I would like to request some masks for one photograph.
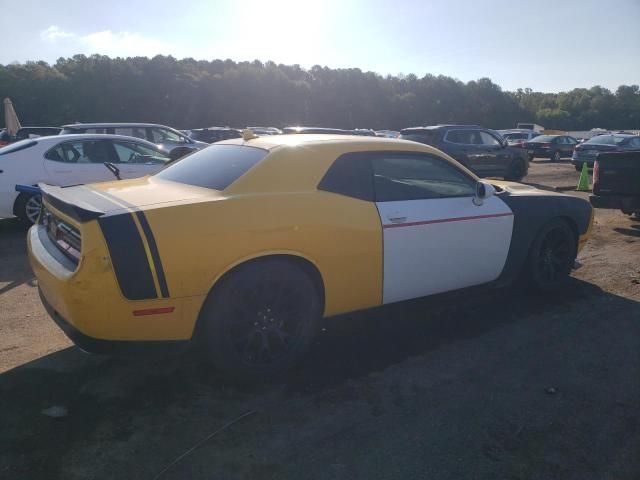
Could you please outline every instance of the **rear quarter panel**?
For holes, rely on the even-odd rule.
[[[306,259],[316,266],[321,275],[325,290],[325,315],[331,315],[381,304],[382,286],[382,231],[375,204],[327,192],[316,191],[295,193],[271,193],[235,196],[221,201],[184,205],[177,208],[156,209],[145,212],[157,242],[172,297],[205,296],[223,275],[237,265],[253,258],[277,254],[295,255]]]

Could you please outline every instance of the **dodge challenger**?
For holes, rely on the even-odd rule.
[[[64,332],[84,350],[100,352],[163,342],[195,342],[219,370],[233,378],[250,380],[272,375],[293,365],[306,351],[323,317],[484,284],[500,285],[525,275],[532,287],[544,290],[557,289],[569,275],[577,254],[587,240],[593,219],[591,204],[583,199],[509,182],[482,180],[434,147],[404,140],[334,135],[294,135],[255,137],[248,133],[244,138],[222,141],[181,159],[153,175],[138,179],[67,187],[42,186],[43,208],[38,222],[28,233],[29,255],[45,307]]]

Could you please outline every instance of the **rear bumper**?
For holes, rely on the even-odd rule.
[[[185,349],[191,343],[187,340],[169,341],[130,341],[108,340],[100,339],[89,336],[83,333],[69,322],[53,308],[39,288],[39,293],[41,301],[47,312],[57,325],[74,344],[84,351],[90,353],[147,353],[172,351]]]
[[[608,196],[590,195],[589,199],[592,206],[596,208],[621,210],[627,212],[640,211],[640,196],[615,196],[617,195]]]
[[[581,168],[583,164],[587,164],[588,168],[593,168],[595,161],[595,157],[587,157],[573,156],[571,160],[572,164]]]

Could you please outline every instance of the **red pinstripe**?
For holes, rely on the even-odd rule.
[[[444,223],[462,221],[479,219],[490,218],[502,217],[509,216],[513,216],[513,213],[509,212],[510,213],[491,214],[475,216],[457,217],[433,220],[420,221],[414,222],[389,224],[383,225],[383,228],[397,228],[431,224]]]

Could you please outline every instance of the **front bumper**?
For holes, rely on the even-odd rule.
[[[622,210],[624,212],[631,213],[636,211],[640,211],[640,196],[615,196],[617,195],[608,196],[590,195],[589,199],[591,204],[595,208]]]

